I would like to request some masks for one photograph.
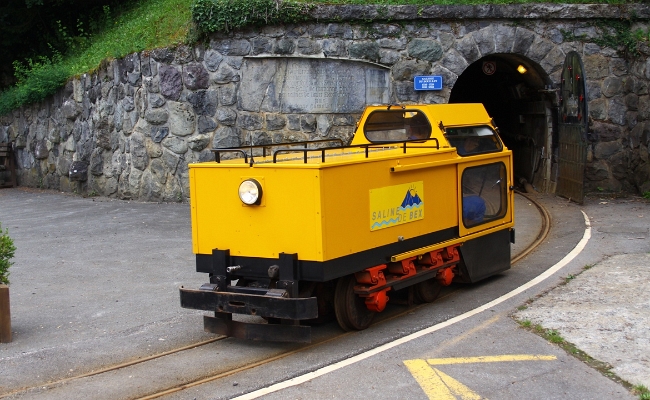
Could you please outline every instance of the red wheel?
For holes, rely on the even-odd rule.
[[[341,328],[346,331],[366,329],[371,323],[376,313],[368,309],[365,304],[365,300],[354,293],[354,288],[356,280],[353,274],[339,279],[335,290],[334,303],[335,312],[337,320]]]

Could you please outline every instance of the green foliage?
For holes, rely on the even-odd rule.
[[[650,400],[650,391],[646,386],[642,385],[638,385],[633,388],[635,393],[638,395],[640,400]]]
[[[63,64],[59,54],[52,59],[42,56],[35,60],[29,59],[24,63],[14,61],[14,65],[15,75],[17,79],[17,85],[1,93],[0,94],[0,115],[6,114],[12,110],[25,104],[29,104],[41,101],[56,92],[66,81],[70,77],[70,72],[67,66]]]
[[[2,231],[2,227],[0,223],[0,284],[9,284],[9,267],[13,264],[11,260],[14,256],[15,251],[16,249],[13,243],[13,241],[8,234],[8,230]]]
[[[650,191],[647,191],[643,193],[642,196],[642,197],[646,199],[650,199]]]
[[[595,43],[602,47],[609,47],[615,49],[620,50],[623,56],[628,57],[635,57],[640,55],[640,47],[643,42],[648,42],[649,38],[649,32],[645,32],[640,29],[632,32],[632,27],[633,21],[629,20],[606,20],[599,23],[595,26],[599,27],[602,33],[601,37],[592,39]]]
[[[94,71],[104,60],[123,57],[134,52],[179,44],[186,42],[191,25],[190,0],[146,0],[134,4],[127,10],[118,15],[114,15],[109,6],[104,6],[102,16],[90,21],[88,31],[84,24],[79,21],[74,34],[62,25],[59,25],[58,38],[66,43],[69,52],[64,55],[49,45],[52,57],[41,56],[35,59],[28,59],[24,62],[14,62],[14,74],[17,80],[16,85],[0,93],[0,115],[4,115],[21,106],[41,101],[56,92],[70,77]]]
[[[546,338],[551,342],[557,344],[564,342],[564,340],[559,334],[556,330],[548,329],[545,333]]]
[[[311,18],[309,12],[311,5],[292,1],[268,0],[195,0],[191,7],[192,17],[199,29],[206,33],[221,32],[228,32],[232,30],[249,26],[256,26],[287,23],[293,23],[307,20]]]

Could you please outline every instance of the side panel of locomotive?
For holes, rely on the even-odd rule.
[[[192,198],[191,204],[194,252],[198,254],[210,254],[214,248],[230,249],[232,255],[276,259],[280,252],[297,253],[300,260],[327,261],[369,249],[381,247],[395,242],[454,227],[458,224],[457,211],[456,164],[399,173],[390,172],[398,155],[393,154],[389,159],[316,167],[298,164],[291,167],[277,167],[266,165],[254,168],[237,168],[215,163],[192,164],[190,171]],[[262,204],[254,207],[242,205],[237,196],[237,187],[244,179],[255,179],[261,184],[263,192]],[[422,202],[416,210],[398,211],[409,190],[422,190],[418,195]],[[380,200],[390,194],[393,202],[384,203]],[[413,156],[413,164],[423,160],[423,156]]]

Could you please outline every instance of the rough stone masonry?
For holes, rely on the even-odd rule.
[[[184,201],[189,197],[188,163],[213,160],[210,148],[285,141],[330,138],[350,139],[364,103],[446,103],[455,82],[469,64],[489,54],[518,54],[538,64],[558,87],[563,60],[569,51],[578,51],[586,69],[591,137],[585,183],[588,189],[650,191],[650,97],[647,90],[650,79],[650,47],[643,47],[641,56],[623,58],[617,49],[599,46],[593,41],[602,35],[596,24],[601,18],[638,18],[635,27],[647,31],[650,7],[643,4],[609,5],[557,5],[534,4],[511,6],[320,6],[312,10],[317,21],[337,21],[266,27],[213,35],[208,42],[131,54],[125,58],[106,62],[97,72],[72,79],[56,95],[39,104],[24,107],[0,118],[0,141],[15,141],[20,185],[147,201]],[[416,92],[413,88],[414,75],[442,75],[445,81],[442,92]],[[309,81],[317,83],[318,96],[307,98]],[[259,93],[260,81],[277,92]],[[333,96],[323,96],[331,89]]]

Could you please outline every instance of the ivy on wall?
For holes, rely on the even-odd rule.
[[[248,26],[254,26],[301,22],[310,19],[309,12],[313,6],[309,4],[278,0],[240,0],[236,2],[229,0],[196,0],[192,5],[191,9],[193,18],[200,30],[206,33],[225,32]]]
[[[633,30],[633,20],[606,20],[595,25],[601,30],[602,34],[601,38],[594,38],[592,41],[602,47],[608,47],[621,50],[625,58],[636,57],[641,54],[641,46],[648,43],[648,33],[640,29]]]
[[[643,30],[639,28],[634,29],[634,20],[628,19],[623,20],[604,20],[591,25],[599,29],[600,37],[589,38],[590,41],[602,47],[608,47],[619,51],[621,56],[628,59],[637,57],[641,55],[643,47],[650,45],[650,30]],[[588,40],[583,36],[577,36],[572,32],[562,30],[564,40],[569,41],[575,41]]]

